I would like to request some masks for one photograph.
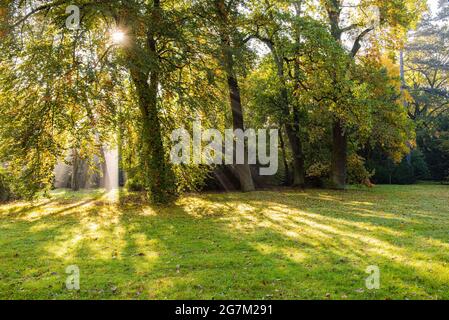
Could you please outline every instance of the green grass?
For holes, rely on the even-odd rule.
[[[323,190],[259,192],[240,194],[187,195],[170,207],[163,208],[144,206],[130,196],[123,197],[120,204],[110,203],[101,191],[76,193],[56,190],[50,198],[32,203],[16,203],[0,206],[0,298],[5,299],[374,299],[449,299],[449,187],[440,185],[417,185],[412,186],[379,186],[373,189],[354,189],[344,192]],[[70,291],[65,288],[66,268],[69,264],[79,266],[81,273],[81,291]],[[369,290],[365,288],[366,268],[371,265],[379,266],[381,273],[381,289]]]

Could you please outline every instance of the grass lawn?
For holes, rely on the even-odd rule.
[[[51,198],[29,203],[14,203],[0,206],[0,298],[5,299],[449,299],[449,186],[435,185],[379,186],[373,189],[352,189],[345,192],[323,190],[260,192],[244,194],[222,194],[188,195],[177,201],[176,205],[164,208],[143,206],[131,195],[123,196],[120,204],[111,203],[100,191],[75,193],[59,190],[52,193]],[[66,267],[77,264],[81,272],[80,291],[70,291],[65,288]],[[381,274],[380,290],[366,290],[367,266],[379,266]]]

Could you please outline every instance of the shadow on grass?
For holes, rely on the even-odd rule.
[[[191,195],[166,208],[146,206],[139,203],[138,198],[122,199],[121,204],[111,204],[96,196],[83,201],[76,197],[71,205],[65,200],[58,203],[44,203],[19,213],[13,208],[1,218],[0,253],[0,298],[59,299],[65,298],[98,299],[292,299],[353,298],[358,299],[449,298],[448,237],[435,230],[435,219],[440,223],[439,228],[448,228],[447,212],[440,212],[444,207],[438,196],[431,204],[409,200],[422,189],[410,190],[392,200],[391,190],[387,188],[376,191],[355,191],[341,192],[314,190],[306,192],[261,192],[246,194]],[[78,264],[81,271],[81,289],[78,293],[65,290],[65,267]],[[366,268],[371,265],[378,265],[381,271],[381,290],[369,291],[365,288]]]

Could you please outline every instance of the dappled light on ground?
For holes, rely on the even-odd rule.
[[[55,191],[50,198],[30,203],[14,203],[0,206],[0,298],[116,298],[137,299],[176,298],[189,299],[202,298],[285,299],[339,298],[424,299],[449,298],[449,212],[447,205],[449,190],[447,186],[420,185],[409,187],[386,186],[368,190],[331,191],[315,190],[301,192],[292,190],[233,194],[187,195],[168,208],[142,204],[138,195],[123,194],[118,201],[110,201],[108,193],[100,190],[76,194],[66,191]],[[65,268],[69,265],[78,265],[81,271],[81,290],[77,292],[65,290]],[[372,291],[365,288],[366,268],[373,265],[381,269],[381,289]]]

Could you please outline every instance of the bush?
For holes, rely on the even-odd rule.
[[[330,178],[329,180],[330,170],[330,165],[327,163],[320,162],[316,162],[309,166],[306,171],[306,182],[308,186],[317,187],[326,187],[331,185]]]
[[[135,178],[131,178],[126,181],[125,187],[128,191],[135,192],[140,192],[145,191],[145,188],[143,184],[139,179]]]
[[[442,182],[442,184],[447,185],[449,185],[449,172],[447,172],[448,175],[446,177]]]
[[[425,156],[424,155],[420,150],[417,149],[412,152],[411,159],[412,164],[414,172],[414,175],[417,180],[426,180],[430,178],[430,171],[428,166],[425,160]]]
[[[11,180],[7,173],[4,170],[0,169],[0,202],[6,202],[12,200],[13,200],[14,197],[11,186]]]
[[[414,169],[413,165],[409,163],[407,159],[404,159],[399,165],[394,168],[392,175],[392,183],[401,185],[412,184],[416,183],[417,180],[415,176]]]
[[[378,163],[370,163],[369,167],[373,170],[374,174],[372,181],[376,184],[391,184],[392,182],[392,170],[389,164],[382,165]]]
[[[367,170],[365,166],[365,159],[356,154],[353,154],[348,157],[348,184],[359,184],[370,185],[370,180],[374,173]]]
[[[409,158],[404,158],[401,163],[395,164],[389,159],[381,161],[370,161],[369,166],[370,168],[374,169],[375,173],[373,179],[374,182],[378,184],[414,184],[418,180],[424,180],[430,178],[430,173],[427,164],[421,151],[419,150],[414,150],[411,154],[411,160],[409,164]]]

